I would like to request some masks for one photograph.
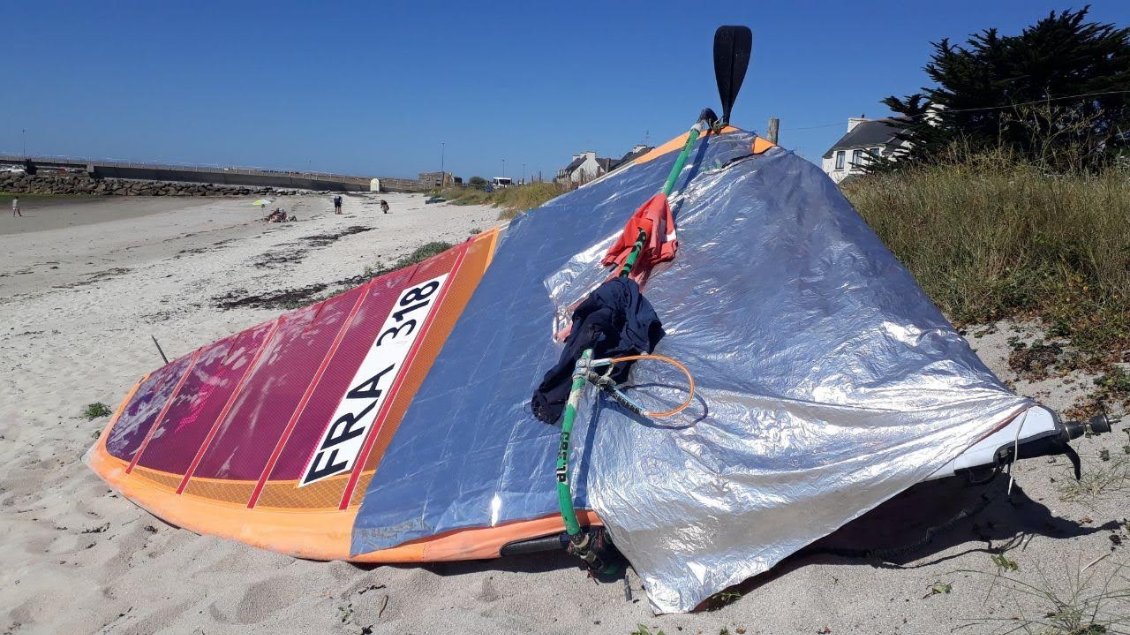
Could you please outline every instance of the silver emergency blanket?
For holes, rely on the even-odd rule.
[[[987,369],[820,169],[782,148],[753,156],[749,132],[708,137],[693,154],[673,201],[681,247],[675,260],[657,268],[644,289],[668,333],[654,352],[677,359],[692,370],[699,388],[693,405],[679,416],[659,422],[640,418],[590,390],[579,415],[571,466],[578,507],[594,508],[641,578],[656,612],[687,612],[720,590],[756,575],[925,478],[987,434],[1033,404],[1013,394]],[[673,156],[618,172],[559,199],[515,223],[404,421],[368,491],[382,504],[363,504],[354,532],[355,553],[462,527],[487,526],[556,512],[551,471],[558,430],[533,420],[528,397],[561,348],[551,338],[573,305],[608,274],[598,263],[629,215],[660,186]],[[677,374],[655,363],[640,363],[632,370],[632,392],[669,405],[683,400],[685,384]],[[522,250],[545,260],[521,261]]]

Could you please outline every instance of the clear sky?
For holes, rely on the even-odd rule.
[[[3,8],[5,52],[0,89],[0,152],[40,154],[331,171],[361,175],[410,176],[444,166],[458,175],[501,176],[530,176],[540,171],[548,178],[577,152],[591,148],[601,156],[620,156],[637,142],[661,142],[689,128],[702,106],[718,106],[711,57],[712,32],[720,24],[746,24],[754,31],[753,59],[732,120],[741,127],[762,131],[769,116],[781,118],[781,144],[814,161],[844,132],[847,116],[888,114],[878,101],[887,95],[912,93],[927,81],[922,70],[933,40],[960,39],[990,25],[1012,34],[1051,11],[1082,6],[1036,0],[853,1],[587,2],[447,2],[212,1],[60,2],[7,2]],[[1130,26],[1130,0],[1093,1],[1093,19]]]

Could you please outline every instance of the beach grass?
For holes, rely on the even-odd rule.
[[[362,275],[366,279],[389,273],[423,261],[431,257],[439,254],[453,247],[451,243],[440,241],[433,241],[425,244],[417,248],[411,253],[401,258],[390,266],[384,267],[367,267]]]
[[[1096,499],[1106,496],[1123,497],[1130,486],[1130,456],[1116,455],[1112,458],[1108,451],[1103,459],[1101,455],[1099,461],[1087,461],[1087,467],[1078,481],[1071,475],[1067,475],[1056,482],[1060,500],[1070,502],[1093,503]]]
[[[869,175],[842,186],[845,195],[935,302],[959,326],[1006,318],[1042,320],[1050,337],[1063,338],[1078,350],[1076,366],[1118,374],[1116,363],[1130,360],[1130,170],[1122,168],[1093,173],[1055,175],[1001,152],[976,155],[955,153],[953,160],[894,173]],[[1103,388],[1115,398],[1130,399],[1127,382],[1112,381]]]
[[[1046,635],[1096,635],[1126,633],[1130,622],[1130,577],[1125,566],[1116,564],[1112,570],[1102,571],[1098,568],[1089,568],[1106,557],[1102,556],[1087,565],[1070,565],[1063,575],[1051,575],[1039,569],[1024,579],[1008,575],[999,569],[994,572],[967,570],[959,572],[988,578],[991,584],[990,591],[999,586],[1009,598],[1010,614],[981,617],[968,620],[963,626],[953,629],[957,633],[968,627],[981,627],[975,632],[1010,633],[1022,633]]]
[[[567,191],[567,187],[551,182],[540,182],[497,190],[491,194],[496,195],[496,204],[504,209],[499,218],[510,219],[526,211],[540,206]]]
[[[528,184],[496,189],[491,192],[487,192],[469,187],[455,187],[442,189],[438,194],[449,202],[459,205],[492,205],[502,208],[500,219],[509,220],[524,212],[537,207],[567,191],[569,187],[551,182],[536,182]]]

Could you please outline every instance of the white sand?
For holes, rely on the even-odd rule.
[[[998,632],[1016,626],[1011,617],[1041,618],[1048,607],[1029,599],[997,575],[980,535],[998,545],[1018,533],[1032,538],[1008,554],[1021,568],[1010,575],[1039,585],[1042,576],[1062,585],[1068,571],[1110,554],[1087,571],[1101,584],[1127,556],[1110,538],[1130,539],[1117,522],[1130,513],[1126,490],[1085,502],[1063,502],[1055,487],[1067,477],[1066,460],[1033,459],[1020,464],[1015,505],[1000,500],[974,520],[959,523],[913,555],[906,568],[877,568],[864,561],[821,555],[798,557],[739,588],[744,596],[718,611],[653,618],[634,577],[634,600],[625,600],[625,585],[592,583],[565,555],[551,555],[423,567],[360,568],[344,563],[310,563],[169,527],[111,492],[80,460],[107,418],[88,421],[78,415],[87,404],[100,401],[115,406],[135,379],[161,363],[148,336],[156,335],[171,357],[278,314],[277,309],[217,309],[215,297],[278,290],[339,280],[396,259],[429,240],[457,241],[497,223],[493,208],[424,205],[420,196],[385,195],[394,213],[381,215],[372,196],[347,196],[344,216],[333,216],[329,197],[295,197],[278,201],[301,219],[297,224],[265,225],[254,220],[263,214],[244,200],[116,200],[133,211],[84,216],[80,225],[50,220],[34,231],[0,232],[0,523],[0,633],[114,633],[341,632],[409,633],[588,632],[628,634],[644,623],[655,633],[830,633],[944,633],[973,622],[960,632]],[[916,541],[924,523],[937,522],[960,506],[970,491],[948,484],[915,495],[852,530],[866,540],[884,534],[888,545]],[[1077,443],[1088,469],[1110,466],[1097,458],[1101,447],[1118,459],[1128,438],[1120,431]],[[1009,325],[972,341],[986,361],[1005,378]],[[1055,408],[1067,408],[1075,398],[1054,381],[1016,386]],[[302,237],[335,233],[354,225],[374,228],[315,247]],[[79,204],[34,212],[80,214]],[[859,544],[847,530],[832,539],[838,545]],[[928,594],[935,582],[953,585],[949,593]]]

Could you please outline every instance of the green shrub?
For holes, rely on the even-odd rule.
[[[387,267],[378,267],[366,266],[360,279],[366,280],[398,270],[420,262],[454,247],[450,243],[439,241],[433,241],[420,246],[410,254],[401,258],[393,264]],[[356,283],[361,280],[348,279],[342,282]]]
[[[92,420],[98,418],[111,415],[112,411],[107,405],[101,402],[96,402],[94,403],[88,404],[83,412],[83,416],[88,420]]]
[[[499,218],[511,219],[524,212],[537,207],[565,192],[565,187],[552,182],[541,182],[496,190],[494,203],[504,209]]]

